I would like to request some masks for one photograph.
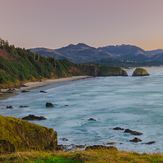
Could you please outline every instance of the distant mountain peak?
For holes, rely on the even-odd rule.
[[[67,46],[63,47],[59,49],[55,49],[58,50],[64,50],[68,49],[75,50],[84,50],[92,48],[95,49],[95,48],[83,43],[79,43],[77,44],[70,44]]]
[[[91,47],[88,45],[83,43],[79,43],[77,44],[76,45],[76,46],[85,47]]]
[[[90,46],[84,43],[79,43],[75,44],[70,44],[67,46],[64,47],[90,47]]]

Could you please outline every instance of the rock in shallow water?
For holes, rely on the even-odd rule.
[[[133,139],[129,141],[132,142],[137,143],[142,141],[142,140],[136,137]]]
[[[48,93],[45,91],[40,91],[40,93]]]
[[[25,93],[31,92],[28,90],[23,90],[20,92]]]
[[[146,69],[142,68],[136,68],[132,75],[133,76],[149,76],[150,75],[147,71]]]
[[[106,145],[115,145],[117,143],[115,142],[107,142]]]
[[[46,118],[42,116],[28,115],[28,116],[21,118],[24,120],[32,120],[30,121],[35,120],[46,120]]]
[[[6,109],[13,109],[13,106],[9,105],[11,106],[7,106]]]
[[[113,128],[113,130],[123,130],[125,129],[120,127],[117,127]]]
[[[88,121],[95,121],[97,120],[93,118],[89,118]]]
[[[128,133],[132,135],[143,135],[143,133],[136,131],[128,129],[125,129],[124,133]]]
[[[25,108],[30,107],[25,105],[20,105],[19,108]]]
[[[46,105],[47,108],[53,108],[54,106],[55,105],[49,102],[47,102]]]
[[[68,139],[66,138],[61,138],[62,141],[68,141]]]
[[[149,142],[143,144],[150,145],[155,144],[157,142],[153,141],[149,141]]]

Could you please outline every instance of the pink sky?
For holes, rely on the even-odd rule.
[[[163,0],[0,0],[0,37],[17,46],[29,48],[41,46],[51,48],[57,48],[72,43],[76,43],[83,42],[90,45],[98,47],[100,46],[114,44],[133,44],[141,47],[145,49],[150,49],[163,48]]]

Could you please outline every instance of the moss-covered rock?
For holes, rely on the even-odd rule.
[[[44,127],[34,124],[28,122],[20,119],[10,117],[6,117],[0,116],[0,153],[5,153],[10,152],[32,150],[53,150],[57,149],[57,134],[53,129],[49,129],[45,127]]]
[[[149,76],[150,75],[146,69],[142,68],[136,68],[132,75],[133,76]]]

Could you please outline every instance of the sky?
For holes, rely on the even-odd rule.
[[[147,50],[163,48],[163,0],[0,0],[0,38],[7,40],[16,46],[27,48],[42,47],[53,48],[53,49],[65,46],[69,44],[85,43],[91,46],[98,47],[109,45],[128,44],[136,45]]]

